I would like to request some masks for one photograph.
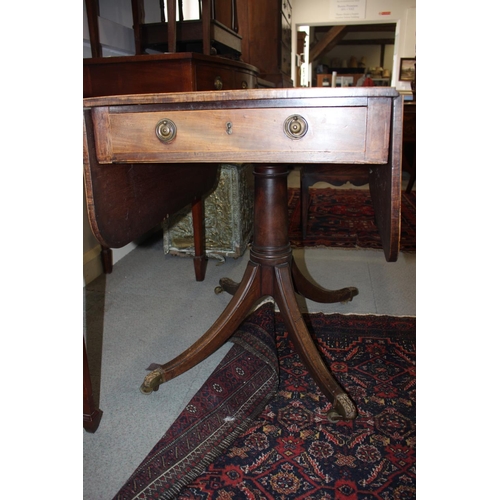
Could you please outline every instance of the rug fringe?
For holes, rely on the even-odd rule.
[[[277,379],[271,385],[271,380],[276,377],[269,377],[270,386],[269,396],[264,399],[260,404],[256,405],[254,410],[240,424],[236,425],[220,443],[219,445],[216,445],[213,451],[207,452],[198,464],[185,474],[184,478],[180,480],[173,485],[163,494],[159,497],[159,500],[175,500],[182,489],[193,481],[218,457],[229,448],[236,438],[247,430],[254,423],[255,419],[262,411],[277,392]],[[217,432],[225,432],[222,426]],[[251,404],[251,402],[246,403]]]

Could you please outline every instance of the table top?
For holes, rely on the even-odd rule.
[[[381,98],[385,97],[394,98],[399,97],[399,92],[393,87],[378,87],[308,88],[298,87],[296,88],[244,89],[221,91],[214,91],[167,93],[143,94],[95,97],[83,99],[84,107],[132,105],[161,104],[187,103],[202,102],[211,103],[237,101],[250,106],[257,101],[268,100],[282,100],[284,105],[289,105],[286,101],[311,99],[315,100],[340,98],[344,100],[350,98]],[[318,100],[314,105],[322,105]]]
[[[97,154],[100,163],[128,162],[157,163],[227,162],[240,163],[295,163],[364,163],[381,164],[387,162],[393,105],[396,100],[401,101],[399,93],[394,88],[380,87],[376,88],[303,88],[234,90],[109,96],[84,99],[84,109],[93,112],[96,126]],[[155,131],[164,122],[175,131],[170,139],[162,142]]]
[[[128,175],[128,165],[132,165],[135,175],[144,174],[143,185],[156,185],[158,176],[164,176],[168,182],[169,168],[183,164],[245,163],[273,165],[282,164],[370,164],[370,188],[387,260],[396,260],[399,242],[400,185],[402,130],[402,97],[396,89],[388,87],[352,88],[300,88],[258,89],[125,95],[85,98],[83,102],[89,145],[86,153],[91,160],[89,164],[99,176],[109,176],[103,191],[107,196],[117,181],[110,177],[123,168],[124,176]],[[121,199],[132,199],[142,187],[134,177],[133,183],[127,179],[129,192],[116,194]],[[156,168],[154,175],[145,175],[147,168]]]

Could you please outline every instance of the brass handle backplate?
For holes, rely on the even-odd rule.
[[[284,131],[287,136],[291,139],[299,139],[303,137],[307,133],[308,129],[308,124],[306,120],[302,116],[298,115],[291,115],[285,120],[284,125]]]
[[[171,119],[164,118],[157,123],[155,131],[158,139],[162,142],[166,143],[170,142],[175,138],[177,129],[175,124]]]

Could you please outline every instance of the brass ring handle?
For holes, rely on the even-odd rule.
[[[214,81],[214,86],[216,90],[220,90],[223,88],[223,84],[222,80],[220,76],[216,76],[215,80]]]
[[[242,89],[247,89],[248,87],[248,85],[246,81],[242,81],[241,85]]]
[[[298,115],[291,115],[285,120],[284,125],[284,131],[288,138],[296,140],[301,138],[308,132],[308,124],[306,120],[302,116]]]
[[[159,121],[156,126],[155,132],[158,139],[162,142],[166,143],[170,142],[175,138],[177,130],[175,123],[171,120],[166,118]]]

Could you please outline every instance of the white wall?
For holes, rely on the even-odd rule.
[[[416,31],[416,0],[365,0],[366,6],[364,19],[358,19],[348,22],[344,21],[340,22],[334,18],[332,11],[332,4],[338,0],[292,0],[292,28],[295,32],[298,26],[323,26],[339,24],[350,24],[397,23],[396,27],[391,85],[400,90],[410,90],[410,82],[398,82],[399,68],[399,61],[401,57],[415,57]],[[296,53],[296,35],[292,41],[292,54]],[[381,15],[388,12],[391,14]]]

